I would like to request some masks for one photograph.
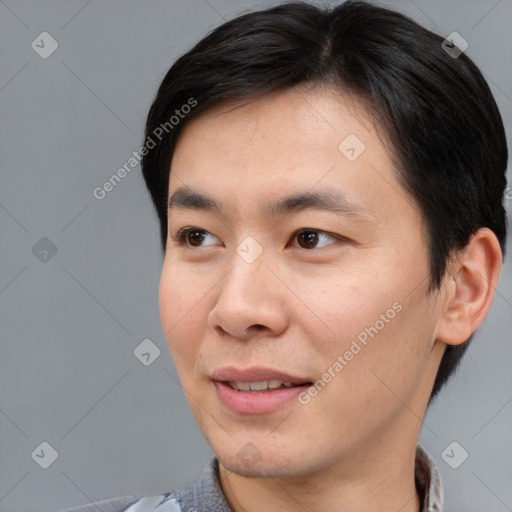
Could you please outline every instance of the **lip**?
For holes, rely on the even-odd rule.
[[[233,367],[225,367],[214,370],[210,376],[212,380],[224,382],[228,381],[249,382],[255,382],[274,379],[285,382],[290,382],[294,384],[303,384],[309,382],[311,382],[310,379],[291,375],[278,370],[260,367],[256,367],[244,369],[240,369]]]
[[[268,368],[251,368],[243,370],[232,367],[226,367],[215,370],[210,376],[215,387],[219,401],[232,412],[243,415],[258,415],[271,413],[281,408],[298,397],[298,395],[306,390],[312,385],[310,380]],[[240,391],[231,388],[227,383],[228,381],[249,382],[255,382],[274,379],[286,382],[291,382],[298,386],[289,388],[281,388],[259,393]]]

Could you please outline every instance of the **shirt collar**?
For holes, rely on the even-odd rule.
[[[442,512],[443,509],[444,495],[441,477],[435,462],[425,449],[418,445],[417,446],[415,461],[415,478],[420,494],[423,494],[423,500],[421,512]]]

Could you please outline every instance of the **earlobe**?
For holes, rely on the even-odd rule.
[[[465,248],[458,252],[449,260],[445,277],[441,286],[444,290],[444,298],[436,333],[436,338],[450,345],[458,345],[464,343],[482,324],[490,308],[496,289],[502,264],[502,252],[496,236],[489,228],[481,228],[472,235],[470,241]]]

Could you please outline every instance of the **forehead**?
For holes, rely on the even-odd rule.
[[[329,189],[367,210],[389,203],[382,198],[406,201],[414,207],[396,178],[392,158],[374,124],[373,119],[364,102],[352,96],[342,95],[324,87],[307,90],[296,88],[272,93],[245,104],[229,102],[218,105],[186,124],[178,139],[170,169],[169,194],[184,186],[216,198],[227,198],[241,206],[281,197],[290,192],[302,193],[321,189]]]
[[[186,124],[178,139],[177,149],[194,138],[193,144],[199,143],[198,137],[205,143],[210,140],[224,138],[223,147],[231,147],[231,141],[250,134],[250,145],[255,145],[263,141],[266,145],[272,146],[279,144],[295,149],[302,144],[313,147],[333,147],[337,150],[337,142],[344,132],[351,129],[358,132],[361,138],[368,139],[366,135],[375,132],[375,124],[366,101],[352,94],[344,94],[325,85],[312,87],[298,86],[283,90],[271,92],[252,100],[231,100],[215,105]],[[366,141],[372,146],[373,140]]]

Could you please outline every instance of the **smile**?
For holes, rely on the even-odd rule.
[[[226,383],[232,388],[239,391],[252,392],[266,392],[277,389],[284,388],[291,388],[297,385],[288,381],[284,382],[279,380],[271,379],[273,380],[266,380],[254,382],[236,381],[231,381]]]

